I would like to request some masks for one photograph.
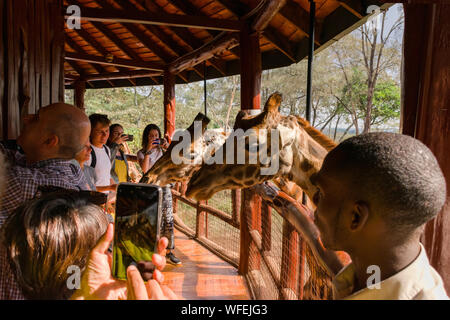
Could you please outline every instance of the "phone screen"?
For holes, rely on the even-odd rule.
[[[154,252],[159,238],[160,228],[162,196],[162,191],[160,187],[146,184],[141,184],[121,183],[118,187],[117,193],[115,219],[115,227],[113,247],[113,264],[112,273],[114,278],[121,279],[126,279],[126,269],[130,264],[151,261]]]

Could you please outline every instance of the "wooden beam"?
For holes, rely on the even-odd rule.
[[[142,60],[136,52],[135,52],[130,48],[116,35],[108,28],[103,24],[95,21],[91,21],[92,25],[101,32],[105,36],[111,40],[116,46],[132,59],[136,60],[137,61],[142,61]],[[80,6],[82,11],[82,13],[85,8],[78,1],[72,0],[67,0],[69,4],[74,5]],[[100,10],[104,10],[102,9],[97,9]]]
[[[280,34],[278,30],[268,25],[263,32],[263,36],[277,48],[281,52],[288,57],[291,61],[296,62],[293,47],[287,38]],[[251,9],[241,2],[239,2],[228,0],[216,0],[220,3],[237,18],[241,19],[242,16],[248,15],[249,12],[251,12]]]
[[[285,18],[295,25],[297,29],[301,31],[305,36],[308,36],[309,24],[309,13],[305,10],[297,3],[293,1],[287,1],[284,6],[280,9],[279,13]]]
[[[202,13],[200,10],[188,2],[179,0],[168,0],[169,3],[176,7],[180,10],[185,14],[190,15],[201,15]],[[219,62],[214,59],[210,59],[208,62],[218,71],[223,75],[225,76],[226,75],[225,68],[222,63]],[[209,30],[205,30],[210,36],[215,37],[218,35],[213,33]],[[198,48],[204,44],[201,44],[191,48]],[[199,74],[199,76],[203,77],[203,74],[197,72],[197,70],[195,70],[197,74]],[[188,33],[190,32],[186,30]]]
[[[261,31],[265,29],[269,24],[272,19],[279,11],[284,5],[285,4],[287,0],[268,0],[260,11],[259,11],[252,24],[252,29],[256,31]]]
[[[361,1],[357,0],[348,0],[344,1],[338,1],[340,5],[357,17],[360,19],[362,19],[364,15],[366,15],[367,14],[362,11],[364,11],[363,8]]]
[[[66,60],[70,60],[83,61],[91,63],[95,63],[108,65],[121,66],[142,69],[159,71],[163,71],[164,67],[160,64],[152,62],[145,62],[143,61],[137,62],[133,60],[129,60],[117,58],[113,56],[110,59],[99,56],[85,54],[79,53],[66,52]]]
[[[242,31],[240,35],[241,61],[240,65],[241,83],[241,110],[248,109],[261,109],[261,99],[260,95],[261,89],[261,77],[262,73],[261,54],[259,43],[259,35],[247,29]]]
[[[208,43],[188,54],[176,60],[168,65],[169,72],[174,73],[178,73],[183,70],[190,68],[200,63],[213,57],[213,56],[231,48],[239,44],[238,36],[236,34],[224,32]]]
[[[240,30],[242,25],[242,21],[236,20],[216,19],[203,16],[175,15],[176,14],[161,14],[155,15],[148,13],[144,13],[138,10],[134,11],[127,10],[125,18],[124,12],[120,10],[104,9],[83,7],[81,11],[81,20],[100,22],[133,23],[174,26],[196,28],[202,28],[215,30],[236,32]],[[66,19],[71,16],[66,15]]]
[[[156,37],[160,39],[165,45],[179,57],[189,52],[185,48],[181,47],[178,43],[156,26],[152,25],[141,25],[145,28]],[[136,10],[137,8],[127,0],[113,0],[125,10]],[[200,76],[202,75],[201,71],[195,67],[192,69]],[[153,44],[150,48],[151,49],[157,44]],[[144,46],[146,44],[143,42]],[[157,54],[158,56],[157,52],[153,51]]]
[[[304,36],[309,37],[309,23],[310,17],[309,13],[305,10],[297,3],[293,1],[287,1],[285,5],[281,8],[279,12],[282,16],[293,24],[298,30],[304,34]],[[316,37],[315,41],[316,45],[320,45],[320,42],[318,41],[320,34],[317,30],[320,30],[320,23],[316,20]]]
[[[293,62],[296,62],[295,57],[294,51],[288,39],[287,39],[283,36],[279,34],[279,32],[275,29],[274,28],[275,32],[270,28],[266,28],[262,33],[265,38],[270,42],[281,52]]]
[[[164,136],[170,142],[175,131],[175,75],[169,72],[167,70],[164,74],[163,84],[164,82]]]
[[[75,42],[70,36],[66,35],[65,40],[68,45],[76,52],[85,53],[84,49]],[[102,73],[107,72],[103,66],[95,64],[90,64],[98,73]]]
[[[106,73],[95,75],[87,75],[83,78],[86,80],[91,81],[112,80],[121,79],[127,78],[126,79],[136,78],[147,77],[158,76],[162,75],[162,72],[156,71],[148,71],[140,70],[138,71],[120,72]]]
[[[82,80],[77,80],[74,84],[74,105],[84,111],[85,110],[85,106],[84,99],[86,88],[86,81]]]

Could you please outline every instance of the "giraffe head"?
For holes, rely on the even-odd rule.
[[[142,183],[148,183],[160,185],[164,185],[175,182],[180,182],[188,180],[196,170],[197,171],[201,166],[193,161],[181,161],[181,163],[174,163],[172,156],[176,154],[181,160],[192,160],[196,156],[193,152],[202,152],[204,148],[204,142],[203,135],[205,132],[210,119],[201,113],[198,113],[193,122],[186,131],[190,134],[177,140],[173,140],[167,150],[144,175],[140,181]],[[192,159],[185,159],[182,150],[177,151],[177,145],[182,144],[189,143],[189,155]],[[195,136],[194,132],[195,124],[201,123],[201,136]],[[189,137],[189,141],[184,140]]]
[[[201,168],[201,162],[207,157],[225,141],[226,137],[225,133],[212,130],[206,130],[208,124],[211,120],[200,112],[186,131],[188,135],[183,135],[178,139],[174,139],[165,153],[144,175],[140,182],[143,183],[150,183],[160,185],[164,185],[175,182],[181,182],[189,180],[194,173]],[[181,144],[186,142],[185,139],[187,139],[188,145],[188,153],[184,155],[182,149],[178,148]],[[195,132],[196,122],[199,129],[199,134]],[[174,162],[174,158],[181,160]]]
[[[189,183],[186,195],[199,200],[208,200],[214,193],[227,189],[234,189],[247,188],[278,177],[292,181],[301,187],[311,199],[316,191],[316,187],[311,182],[310,177],[319,171],[327,151],[326,145],[334,146],[334,142],[309,125],[307,121],[301,118],[293,116],[282,116],[277,109],[281,103],[281,97],[280,93],[274,93],[269,98],[265,105],[263,112],[256,116],[247,116],[244,112],[240,112],[236,119],[234,130],[239,129],[247,130],[252,129],[245,137],[245,147],[240,150],[234,134],[230,135],[223,146],[216,151],[222,159],[222,163],[204,164],[192,177]],[[255,162],[250,161],[251,156],[255,157],[255,146],[252,146],[252,139],[257,142],[258,154]],[[267,155],[271,160],[270,165],[260,156],[263,149],[267,150]],[[238,155],[245,153],[245,163],[237,162]],[[271,167],[274,162],[279,164],[273,170],[264,170]],[[231,153],[234,157],[226,155]]]

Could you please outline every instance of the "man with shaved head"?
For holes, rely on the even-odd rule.
[[[78,164],[73,160],[76,154],[84,148],[89,145],[90,123],[84,112],[74,106],[62,103],[56,103],[40,109],[37,114],[25,116],[23,120],[23,129],[17,140],[17,145],[22,149],[8,149],[0,144],[0,149],[5,155],[9,164],[7,171],[7,179],[4,194],[0,208],[0,227],[11,212],[27,200],[36,196],[39,186],[52,186],[77,190],[86,189],[87,183]]]

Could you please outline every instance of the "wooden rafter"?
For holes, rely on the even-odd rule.
[[[268,0],[263,7],[258,13],[252,24],[252,29],[256,31],[261,31],[265,29],[269,24],[272,19],[279,11],[285,4],[287,0]]]
[[[177,28],[173,27],[172,30],[188,45],[194,50],[204,45],[204,43],[193,35],[186,29],[177,27]],[[185,14],[192,15],[200,15],[201,13],[198,9],[191,4],[185,1],[173,0],[168,0],[168,2],[176,7]],[[213,67],[223,75],[226,75],[225,68],[221,67],[214,58],[210,58],[209,62]],[[212,30],[205,30],[213,38],[218,35]],[[153,4],[153,9],[158,11],[162,10],[155,4]],[[197,69],[195,69],[197,74],[201,77],[203,77],[203,72],[199,73]],[[183,55],[187,53],[186,51]]]
[[[66,52],[66,60],[70,60],[83,61],[91,63],[95,63],[107,65],[122,66],[126,67],[142,69],[160,71],[164,70],[164,65],[152,62],[141,62],[143,61],[138,62],[133,60],[129,60],[117,58],[111,55],[111,56],[104,58],[104,57],[79,53]]]
[[[90,35],[91,34],[82,28],[78,29],[74,29],[74,30],[77,34],[79,36],[86,42],[91,46],[100,54],[104,56],[106,56],[110,54],[94,37]],[[123,72],[125,68],[121,67],[119,67],[113,66],[116,67],[119,71]],[[115,87],[113,83],[108,81],[112,87]],[[78,50],[77,50],[75,51],[82,52]]]
[[[263,32],[263,36],[277,48],[281,52],[288,57],[291,61],[295,62],[294,54],[294,50],[288,39],[281,34],[278,30],[268,25]],[[235,17],[240,18],[248,14],[251,10],[244,4],[239,1],[227,0],[217,0],[217,2],[221,3],[228,11],[232,13]]]
[[[153,15],[148,13],[144,13],[138,10],[134,11],[127,11],[126,18],[121,10],[91,8],[83,7],[81,13],[81,19],[84,20],[102,22],[131,23],[162,25],[196,28],[203,28],[224,31],[240,31],[242,24],[240,21],[236,20],[216,19],[203,16],[176,15],[172,14],[167,14]]]
[[[164,72],[138,70],[138,71],[123,72],[119,72],[107,73],[95,75],[88,75],[84,77],[85,80],[90,81],[112,80],[118,79],[122,79],[127,78],[127,79],[136,78],[147,77],[160,76]]]
[[[173,73],[177,73],[200,63],[207,60],[215,55],[220,53],[233,47],[239,45],[239,40],[238,35],[224,32],[208,43],[194,51],[180,58],[169,64],[168,68],[169,72]]]
[[[363,8],[362,4],[360,0],[348,0],[344,1],[339,1],[339,4],[354,15],[360,19],[364,18],[363,17],[366,13],[363,12]]]
[[[130,48],[115,34],[107,27],[102,23],[94,21],[92,21],[91,24],[118,47],[121,50],[132,59],[136,60],[137,61],[142,61],[142,60],[136,52],[135,52]],[[86,8],[84,6],[83,8],[82,4],[77,1],[73,0],[66,0],[69,4],[74,5],[80,6],[80,7],[83,13]],[[102,10],[104,9],[99,9]]]
[[[167,54],[150,39],[138,28],[137,24],[129,23],[121,23],[129,32],[145,46],[149,49],[161,60],[166,63],[171,59],[168,59]],[[95,0],[103,9],[109,10],[113,10],[118,11],[114,7],[104,0]]]
[[[65,38],[65,42],[76,52],[83,53],[85,53],[84,49],[73,40],[70,36],[66,36]],[[103,66],[94,64],[90,64],[98,73],[102,73],[106,72],[106,71]]]
[[[143,25],[144,28],[158,38],[172,51],[179,57],[187,53],[187,51],[176,43],[174,40],[167,35],[160,29],[156,26],[152,25]],[[126,10],[136,10],[136,7],[127,0],[114,0],[116,3]],[[201,76],[202,74],[198,68],[194,67],[193,69],[197,74]],[[163,60],[166,62],[168,60]]]
[[[285,5],[281,8],[279,12],[282,16],[293,24],[301,32],[307,37],[309,37],[309,23],[310,17],[309,13],[302,8],[299,4],[293,1],[287,1]],[[318,38],[320,37],[320,33],[316,32],[316,37],[315,41],[316,45],[320,45]],[[316,20],[316,31],[320,30],[320,23]]]

